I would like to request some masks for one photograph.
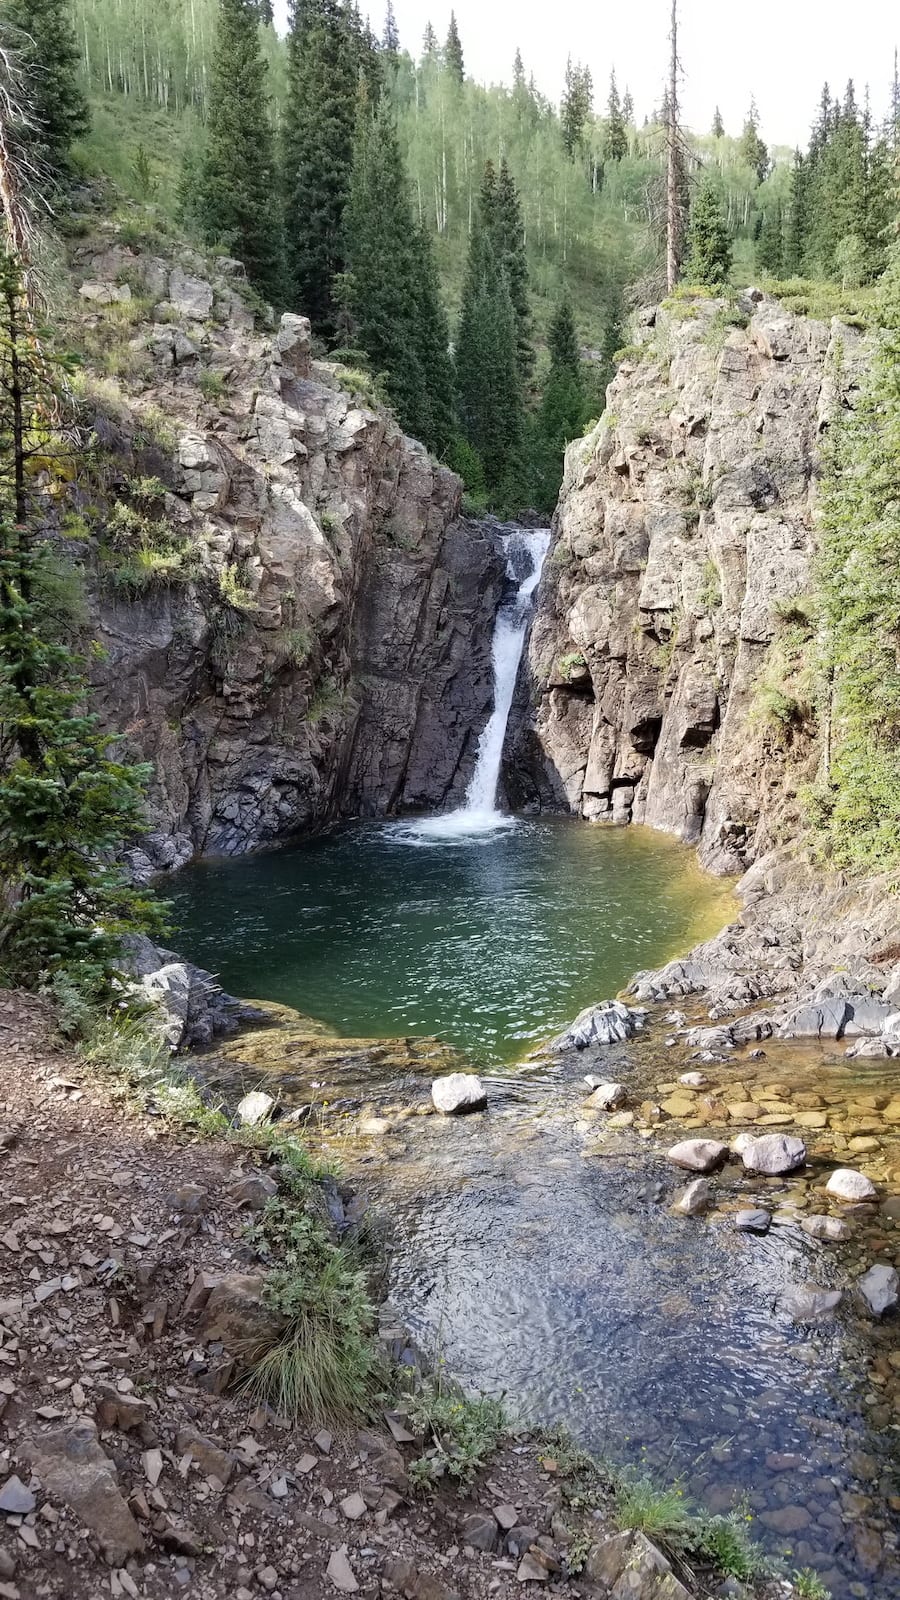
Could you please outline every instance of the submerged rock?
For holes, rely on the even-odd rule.
[[[677,1166],[702,1173],[710,1172],[723,1163],[728,1154],[728,1147],[714,1140],[702,1139],[690,1139],[677,1144],[668,1151],[668,1159]]]
[[[790,1287],[783,1292],[778,1301],[779,1309],[791,1316],[795,1322],[815,1322],[830,1316],[841,1302],[842,1294],[841,1290],[825,1290],[814,1284],[805,1284]]]
[[[769,1175],[781,1175],[794,1171],[806,1162],[807,1151],[804,1142],[799,1138],[778,1133],[773,1133],[750,1139],[742,1148],[741,1155],[744,1166],[748,1171]]]
[[[623,1084],[614,1082],[597,1083],[586,1102],[587,1107],[594,1110],[611,1110],[623,1105],[627,1099],[627,1089]]]
[[[700,1177],[689,1184],[676,1200],[673,1209],[683,1215],[690,1217],[700,1215],[707,1209],[710,1199],[710,1187],[706,1178]]]
[[[549,1048],[558,1051],[573,1049],[581,1050],[594,1046],[623,1042],[632,1037],[644,1025],[645,1012],[627,1006],[618,1000],[586,1008],[581,1012],[567,1030],[553,1040]]]
[[[480,1078],[476,1074],[452,1073],[445,1076],[435,1079],[432,1085],[432,1100],[437,1110],[446,1115],[456,1115],[483,1109],[487,1106],[487,1094]]]
[[[832,1173],[826,1185],[827,1192],[846,1202],[856,1202],[876,1198],[876,1188],[869,1178],[855,1169],[840,1168]]]
[[[749,1208],[740,1210],[735,1216],[734,1223],[737,1230],[759,1234],[764,1234],[768,1232],[771,1222],[771,1214],[767,1210]]]
[[[841,1242],[851,1237],[851,1231],[847,1224],[840,1219],[822,1214],[817,1214],[801,1219],[800,1227],[810,1237],[820,1240],[830,1242]]]
[[[895,1269],[887,1264],[879,1263],[872,1266],[859,1280],[858,1288],[872,1313],[877,1317],[896,1306],[900,1297],[900,1277]]]

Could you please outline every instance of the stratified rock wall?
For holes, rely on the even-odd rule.
[[[759,713],[757,690],[780,620],[809,588],[817,447],[830,414],[850,398],[865,351],[861,334],[843,324],[805,320],[752,290],[737,317],[722,300],[689,299],[638,314],[637,340],[608,391],[606,412],[593,432],[568,450],[565,478],[529,652],[530,695],[507,779],[518,802],[567,808],[587,818],[646,822],[698,846],[702,863],[719,872],[741,871],[771,843],[798,774]]]
[[[311,360],[309,323],[286,315],[276,332],[256,332],[237,263],[185,255],[174,264],[114,244],[80,250],[79,314],[72,325],[107,338],[111,308],[136,308],[125,379],[95,386],[99,430],[113,462],[105,483],[128,504],[149,463],[167,487],[164,524],[190,558],[190,571],[159,575],[139,590],[121,584],[109,559],[108,505],[84,510],[92,532],[80,552],[91,574],[94,701],[105,724],[125,735],[130,754],[153,764],[150,830],[131,857],[139,874],[180,865],[197,853],[238,853],[344,814],[380,815],[406,807],[436,807],[462,796],[491,700],[490,640],[506,564],[489,527],[459,520],[460,482],[382,412],[365,404],[342,369]]]

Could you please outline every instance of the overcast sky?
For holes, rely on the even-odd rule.
[[[716,103],[720,105],[728,132],[739,130],[752,93],[760,109],[763,135],[772,143],[804,142],[823,81],[842,87],[850,75],[855,79],[860,99],[866,82],[871,86],[873,110],[880,119],[887,105],[895,45],[900,42],[900,10],[892,0],[691,0],[680,0],[683,102],[687,123],[699,130],[708,129]],[[483,0],[452,0],[459,26],[467,72],[481,82],[509,82],[517,44],[541,91],[558,102],[568,54],[591,65],[598,103],[604,100],[610,67],[615,65],[620,87],[631,87],[639,119],[659,101],[665,69],[669,0]],[[443,41],[450,15],[450,0],[393,0],[403,46],[417,55],[427,19]],[[360,0],[379,36],[383,29],[384,0]],[[276,17],[283,26],[288,0],[275,0]]]

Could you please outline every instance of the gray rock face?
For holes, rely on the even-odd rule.
[[[826,1185],[827,1192],[842,1201],[851,1203],[874,1199],[877,1192],[875,1186],[868,1177],[854,1169],[841,1168],[832,1173]]]
[[[649,823],[698,846],[702,863],[716,871],[742,871],[773,842],[793,786],[782,782],[785,757],[752,711],[757,683],[780,625],[778,609],[808,589],[813,539],[812,493],[822,425],[845,401],[867,351],[853,331],[795,316],[765,297],[747,308],[749,326],[711,337],[724,303],[706,300],[658,311],[632,332],[641,354],[623,364],[608,391],[606,413],[591,434],[569,446],[556,530],[556,549],[546,565],[529,652],[532,702],[523,697],[519,739],[510,764],[518,767],[520,798],[592,818]],[[558,664],[576,653],[585,661],[587,675],[570,682]],[[829,360],[840,343],[844,360],[837,370]]]
[[[707,1139],[690,1139],[676,1144],[667,1152],[669,1160],[677,1166],[705,1174],[714,1170],[726,1160],[728,1155],[728,1147],[716,1141]]]
[[[644,1024],[645,1014],[617,1000],[586,1008],[580,1013],[568,1029],[552,1041],[550,1048],[559,1052],[572,1049],[582,1050],[595,1046],[622,1042],[633,1036]]]
[[[108,583],[93,547],[86,548],[92,629],[104,649],[91,662],[93,704],[106,728],[128,729],[131,755],[154,766],[146,836],[127,853],[137,879],[176,869],[198,853],[233,855],[343,815],[373,816],[453,805],[464,793],[492,702],[491,639],[506,572],[496,525],[459,519],[461,483],[386,417],[343,389],[334,365],[312,361],[307,319],[286,315],[274,334],[256,330],[241,296],[242,277],[224,257],[212,263],[186,252],[175,265],[113,245],[100,252],[81,245],[80,274],[111,296],[125,276],[137,280],[154,304],[151,321],[133,331],[148,369],[124,402],[132,412],[122,427],[123,470],[133,474],[129,438],[149,433],[160,413],[171,436],[153,449],[152,472],[167,485],[163,522],[192,575],[152,584],[136,597]],[[203,399],[197,378],[208,370],[221,375],[225,400]],[[103,418],[104,440],[115,449],[117,424]]]
[[[479,1077],[473,1074],[459,1073],[452,1073],[445,1076],[435,1079],[432,1085],[432,1099],[436,1108],[445,1115],[456,1115],[483,1109],[487,1106],[487,1093]]]
[[[879,1263],[872,1266],[858,1281],[857,1287],[873,1315],[879,1317],[896,1306],[900,1297],[900,1277],[895,1269],[887,1264]]]
[[[773,1133],[751,1139],[743,1145],[741,1156],[744,1166],[748,1171],[771,1175],[788,1174],[805,1164],[807,1154],[806,1147],[802,1140],[794,1136]]]

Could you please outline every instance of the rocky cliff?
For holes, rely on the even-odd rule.
[[[73,489],[58,520],[61,549],[87,569],[95,703],[108,726],[125,734],[132,756],[152,762],[151,828],[132,858],[139,873],[178,866],[198,852],[237,853],[342,814],[381,815],[407,806],[436,806],[462,793],[491,700],[490,638],[505,567],[490,527],[460,520],[460,482],[399,430],[365,387],[365,375],[312,359],[308,322],[292,315],[261,330],[238,264],[181,253],[172,261],[110,239],[77,247],[75,307],[67,316],[70,342],[88,351],[84,401],[100,442],[88,482]]]
[[[828,325],[793,315],[775,301],[750,290],[736,309],[724,300],[689,298],[639,313],[634,339],[607,394],[607,411],[589,436],[571,446],[530,651],[531,704],[524,717],[510,777],[520,801],[567,808],[587,818],[645,822],[697,845],[702,863],[718,873],[742,871],[774,842],[794,802],[797,786],[816,766],[814,742],[806,739],[803,697],[788,680],[804,673],[804,599],[809,588],[818,445],[833,408],[849,401],[865,351],[862,334],[840,322]]]

